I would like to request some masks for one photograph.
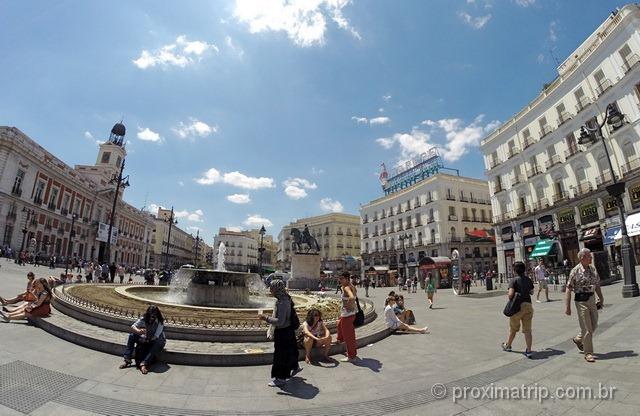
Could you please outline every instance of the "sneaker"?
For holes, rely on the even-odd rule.
[[[538,299],[536,299],[536,303],[540,303],[542,302]]]
[[[523,354],[526,358],[531,359],[532,359],[533,355],[533,352],[531,351],[524,351]]]
[[[433,305],[431,304],[429,307],[429,309],[433,309]]]
[[[507,343],[502,343],[502,350],[507,352],[511,352],[512,351],[512,347],[506,344]]]
[[[297,368],[292,371],[291,376],[292,377],[293,377],[302,371],[303,369],[302,367],[298,366]]]
[[[355,356],[357,357],[352,358],[346,357],[344,357],[339,360],[341,362],[354,362],[359,360],[359,357]]]
[[[269,387],[279,387],[285,384],[286,382],[286,380],[274,378],[268,384]]]
[[[553,301],[550,299],[545,300],[548,302],[549,302]]]

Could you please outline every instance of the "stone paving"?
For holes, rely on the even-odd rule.
[[[120,358],[83,348],[55,337],[33,326],[20,323],[0,324],[0,415],[141,415],[293,414],[300,415],[350,414],[439,415],[640,415],[640,361],[637,354],[640,349],[640,334],[637,329],[640,299],[622,299],[620,283],[604,288],[606,307],[600,316],[601,328],[595,338],[596,351],[600,353],[598,363],[587,364],[570,341],[577,329],[577,318],[564,316],[560,293],[551,291],[553,302],[534,304],[534,349],[538,352],[532,361],[517,353],[504,353],[498,347],[506,336],[507,320],[501,313],[505,297],[454,297],[449,289],[437,291],[435,309],[428,310],[423,293],[405,294],[407,306],[414,310],[419,324],[428,324],[432,332],[428,335],[393,335],[377,343],[359,350],[360,362],[353,364],[303,365],[305,370],[281,389],[267,388],[269,366],[233,367],[198,367],[174,365],[158,365],[145,377],[135,369],[119,370]],[[593,399],[492,399],[488,394],[503,387],[515,388],[524,385],[553,392],[561,386],[569,395],[579,387],[600,387],[616,387],[613,400]],[[0,259],[0,295],[11,295],[23,289],[27,269]],[[383,298],[390,289],[380,288],[370,292],[381,314]],[[465,386],[469,397],[454,401],[453,394],[461,392]],[[519,334],[513,349],[522,352],[524,340]],[[35,268],[36,275],[48,274],[48,268]],[[485,289],[472,287],[472,291],[482,293]],[[445,388],[444,399],[437,399]]]

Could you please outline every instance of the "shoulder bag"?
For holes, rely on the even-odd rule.
[[[520,311],[522,300],[522,298],[519,292],[515,292],[513,297],[507,301],[507,303],[504,308],[503,312],[505,316],[510,317],[516,314]],[[521,281],[519,277],[518,277],[514,285],[515,286],[520,287]]]
[[[359,327],[363,325],[364,323],[364,313],[360,306],[358,298],[356,296],[355,303],[356,301],[357,310],[354,321],[354,327]]]

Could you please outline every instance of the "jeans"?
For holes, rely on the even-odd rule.
[[[163,338],[159,338],[150,342],[143,357],[136,357],[136,361],[140,361],[140,365],[146,365],[152,362],[159,351],[160,352],[164,347],[167,341]],[[140,335],[131,333],[128,337],[126,348],[123,356],[125,360],[130,361],[133,355],[135,347],[136,353],[142,349],[136,347],[142,346]]]

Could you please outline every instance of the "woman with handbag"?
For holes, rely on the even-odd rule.
[[[293,302],[286,290],[284,282],[280,279],[273,279],[270,283],[270,289],[271,295],[277,299],[274,307],[272,316],[268,316],[264,314],[259,314],[257,318],[270,324],[269,332],[272,336],[274,343],[273,364],[271,370],[271,381],[267,384],[271,387],[279,387],[285,384],[287,380],[302,370],[298,363],[298,347],[295,332],[300,325],[298,318],[295,311]]]
[[[518,261],[513,264],[513,269],[517,276],[509,282],[508,298],[509,302],[508,307],[513,306],[516,312],[509,316],[509,333],[507,341],[502,344],[502,350],[511,352],[512,348],[512,343],[515,338],[516,334],[521,328],[525,338],[526,348],[524,355],[528,358],[532,358],[532,322],[533,312],[531,295],[533,294],[534,288],[533,282],[529,277],[525,275],[526,267],[523,262]],[[505,307],[505,314],[507,312]]]
[[[356,305],[356,288],[350,283],[350,276],[348,272],[344,272],[339,279],[342,290],[342,305],[341,314],[338,323],[337,343],[346,343],[347,356],[339,361],[345,362],[352,362],[358,360],[357,353],[357,349],[354,323],[358,309]]]

